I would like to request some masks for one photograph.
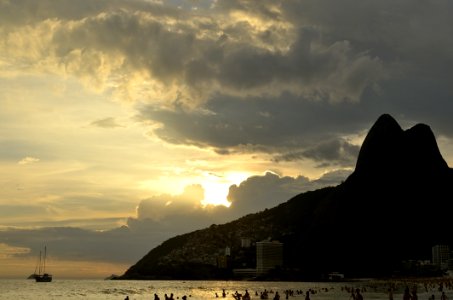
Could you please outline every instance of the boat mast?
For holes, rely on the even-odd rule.
[[[44,253],[43,268],[43,273],[45,273],[46,261],[46,247],[45,245]]]
[[[38,274],[40,265],[40,256],[39,258],[38,256],[37,261],[35,268],[34,274]]]
[[[38,273],[40,275],[41,275],[42,267],[42,251],[40,250],[39,262]]]

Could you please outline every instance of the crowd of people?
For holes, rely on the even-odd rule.
[[[427,279],[392,281],[372,281],[359,283],[360,287],[356,287],[348,285],[340,286],[340,291],[349,294],[349,300],[362,300],[366,299],[367,291],[388,294],[388,300],[449,300],[445,290],[453,290],[453,279],[444,279]],[[261,291],[255,291],[251,293],[247,289],[242,293],[236,290],[235,292],[228,292],[224,289],[219,293],[214,294],[215,298],[235,298],[231,300],[281,300],[296,297],[300,300],[316,300],[318,293],[328,293],[332,290],[338,291],[339,285],[335,287],[310,288],[305,291],[298,289],[293,290],[289,289],[281,291],[274,291],[265,289]],[[175,296],[172,294],[164,294],[164,300],[175,300]],[[187,296],[183,294],[182,298],[176,296],[176,300],[187,300]],[[160,300],[158,295],[154,293],[154,300]],[[418,291],[422,291],[423,299],[419,297]],[[129,300],[129,295],[124,299]]]
[[[276,300],[280,300],[282,295],[277,291],[269,290],[265,289],[264,291],[255,291],[255,299],[267,300],[268,299]],[[290,295],[291,297],[301,295],[305,295],[305,300],[310,300],[310,294],[316,293],[316,291],[312,289],[307,290],[305,293],[301,290],[293,290],[289,289],[283,291],[284,296],[285,294],[285,299],[289,299]],[[237,291],[232,293],[232,297],[236,300],[251,300],[251,296],[247,289],[243,295]],[[224,299],[227,295],[227,294],[223,288],[221,295]],[[219,299],[219,294],[215,292],[215,297]]]

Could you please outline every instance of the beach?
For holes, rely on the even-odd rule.
[[[130,281],[108,280],[62,280],[56,279],[50,283],[37,283],[31,280],[22,279],[10,280],[0,280],[0,299],[58,299],[62,300],[67,299],[119,299],[123,300],[127,296],[131,299],[153,299],[155,293],[163,300],[165,294],[174,294],[174,299],[181,299],[185,296],[189,299],[222,299],[222,292],[225,288],[226,295],[225,299],[232,300],[235,292],[243,294],[246,290],[250,293],[252,299],[260,299],[259,294],[265,290],[268,291],[268,299],[273,299],[275,292],[279,292],[281,300],[285,299],[285,291],[290,290],[294,294],[287,299],[304,300],[306,290],[310,292],[310,300],[325,300],[330,299],[347,300],[351,299],[351,291],[358,288],[365,299],[388,299],[388,289],[393,288],[394,299],[403,299],[403,293],[406,286],[412,290],[417,288],[418,300],[427,299],[434,294],[436,299],[440,299],[441,289],[445,292],[449,299],[453,299],[452,282],[450,278],[432,278],[427,279],[374,280],[366,279],[343,282],[263,282],[241,281]]]

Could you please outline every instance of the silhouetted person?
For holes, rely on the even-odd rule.
[[[127,295],[126,298],[123,300],[129,300],[129,297]]]
[[[275,300],[279,300],[280,298],[280,294],[279,296],[278,290],[275,294],[273,299]]]
[[[410,294],[409,289],[410,288],[406,287],[403,295],[403,300],[411,300],[411,296]]]
[[[411,296],[411,300],[418,300],[418,296],[416,290],[414,289]]]
[[[306,292],[305,300],[310,300],[310,293],[311,292],[307,291]]]
[[[237,300],[241,300],[242,298],[242,294],[238,293],[238,291],[236,291],[233,295],[233,297]]]
[[[154,300],[160,300],[160,299],[157,294],[154,294]]]
[[[393,295],[393,289],[389,288],[388,291],[388,299],[390,300],[394,300]]]
[[[440,298],[442,300],[448,300],[448,298],[445,293],[446,292],[442,292],[442,294]]]
[[[363,300],[363,297],[360,292],[360,289],[357,288],[356,291],[355,299],[358,300]]]
[[[248,290],[245,290],[245,293],[242,298],[244,300],[250,300],[251,298],[249,293]]]

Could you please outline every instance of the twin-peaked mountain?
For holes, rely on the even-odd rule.
[[[351,276],[371,276],[388,275],[399,269],[402,260],[415,259],[431,259],[431,246],[441,243],[451,244],[453,227],[453,172],[442,157],[430,127],[422,123],[404,131],[390,115],[382,115],[371,128],[362,145],[354,172],[340,185],[301,194],[274,208],[246,216],[228,223],[207,228],[172,238],[152,250],[125,273],[122,278],[138,278],[209,279],[229,275],[215,266],[220,249],[231,247],[232,265],[238,267],[254,260],[240,249],[241,237],[247,237],[255,241],[270,238],[284,242],[284,265],[282,274],[296,274],[313,277],[326,272],[339,271]]]

